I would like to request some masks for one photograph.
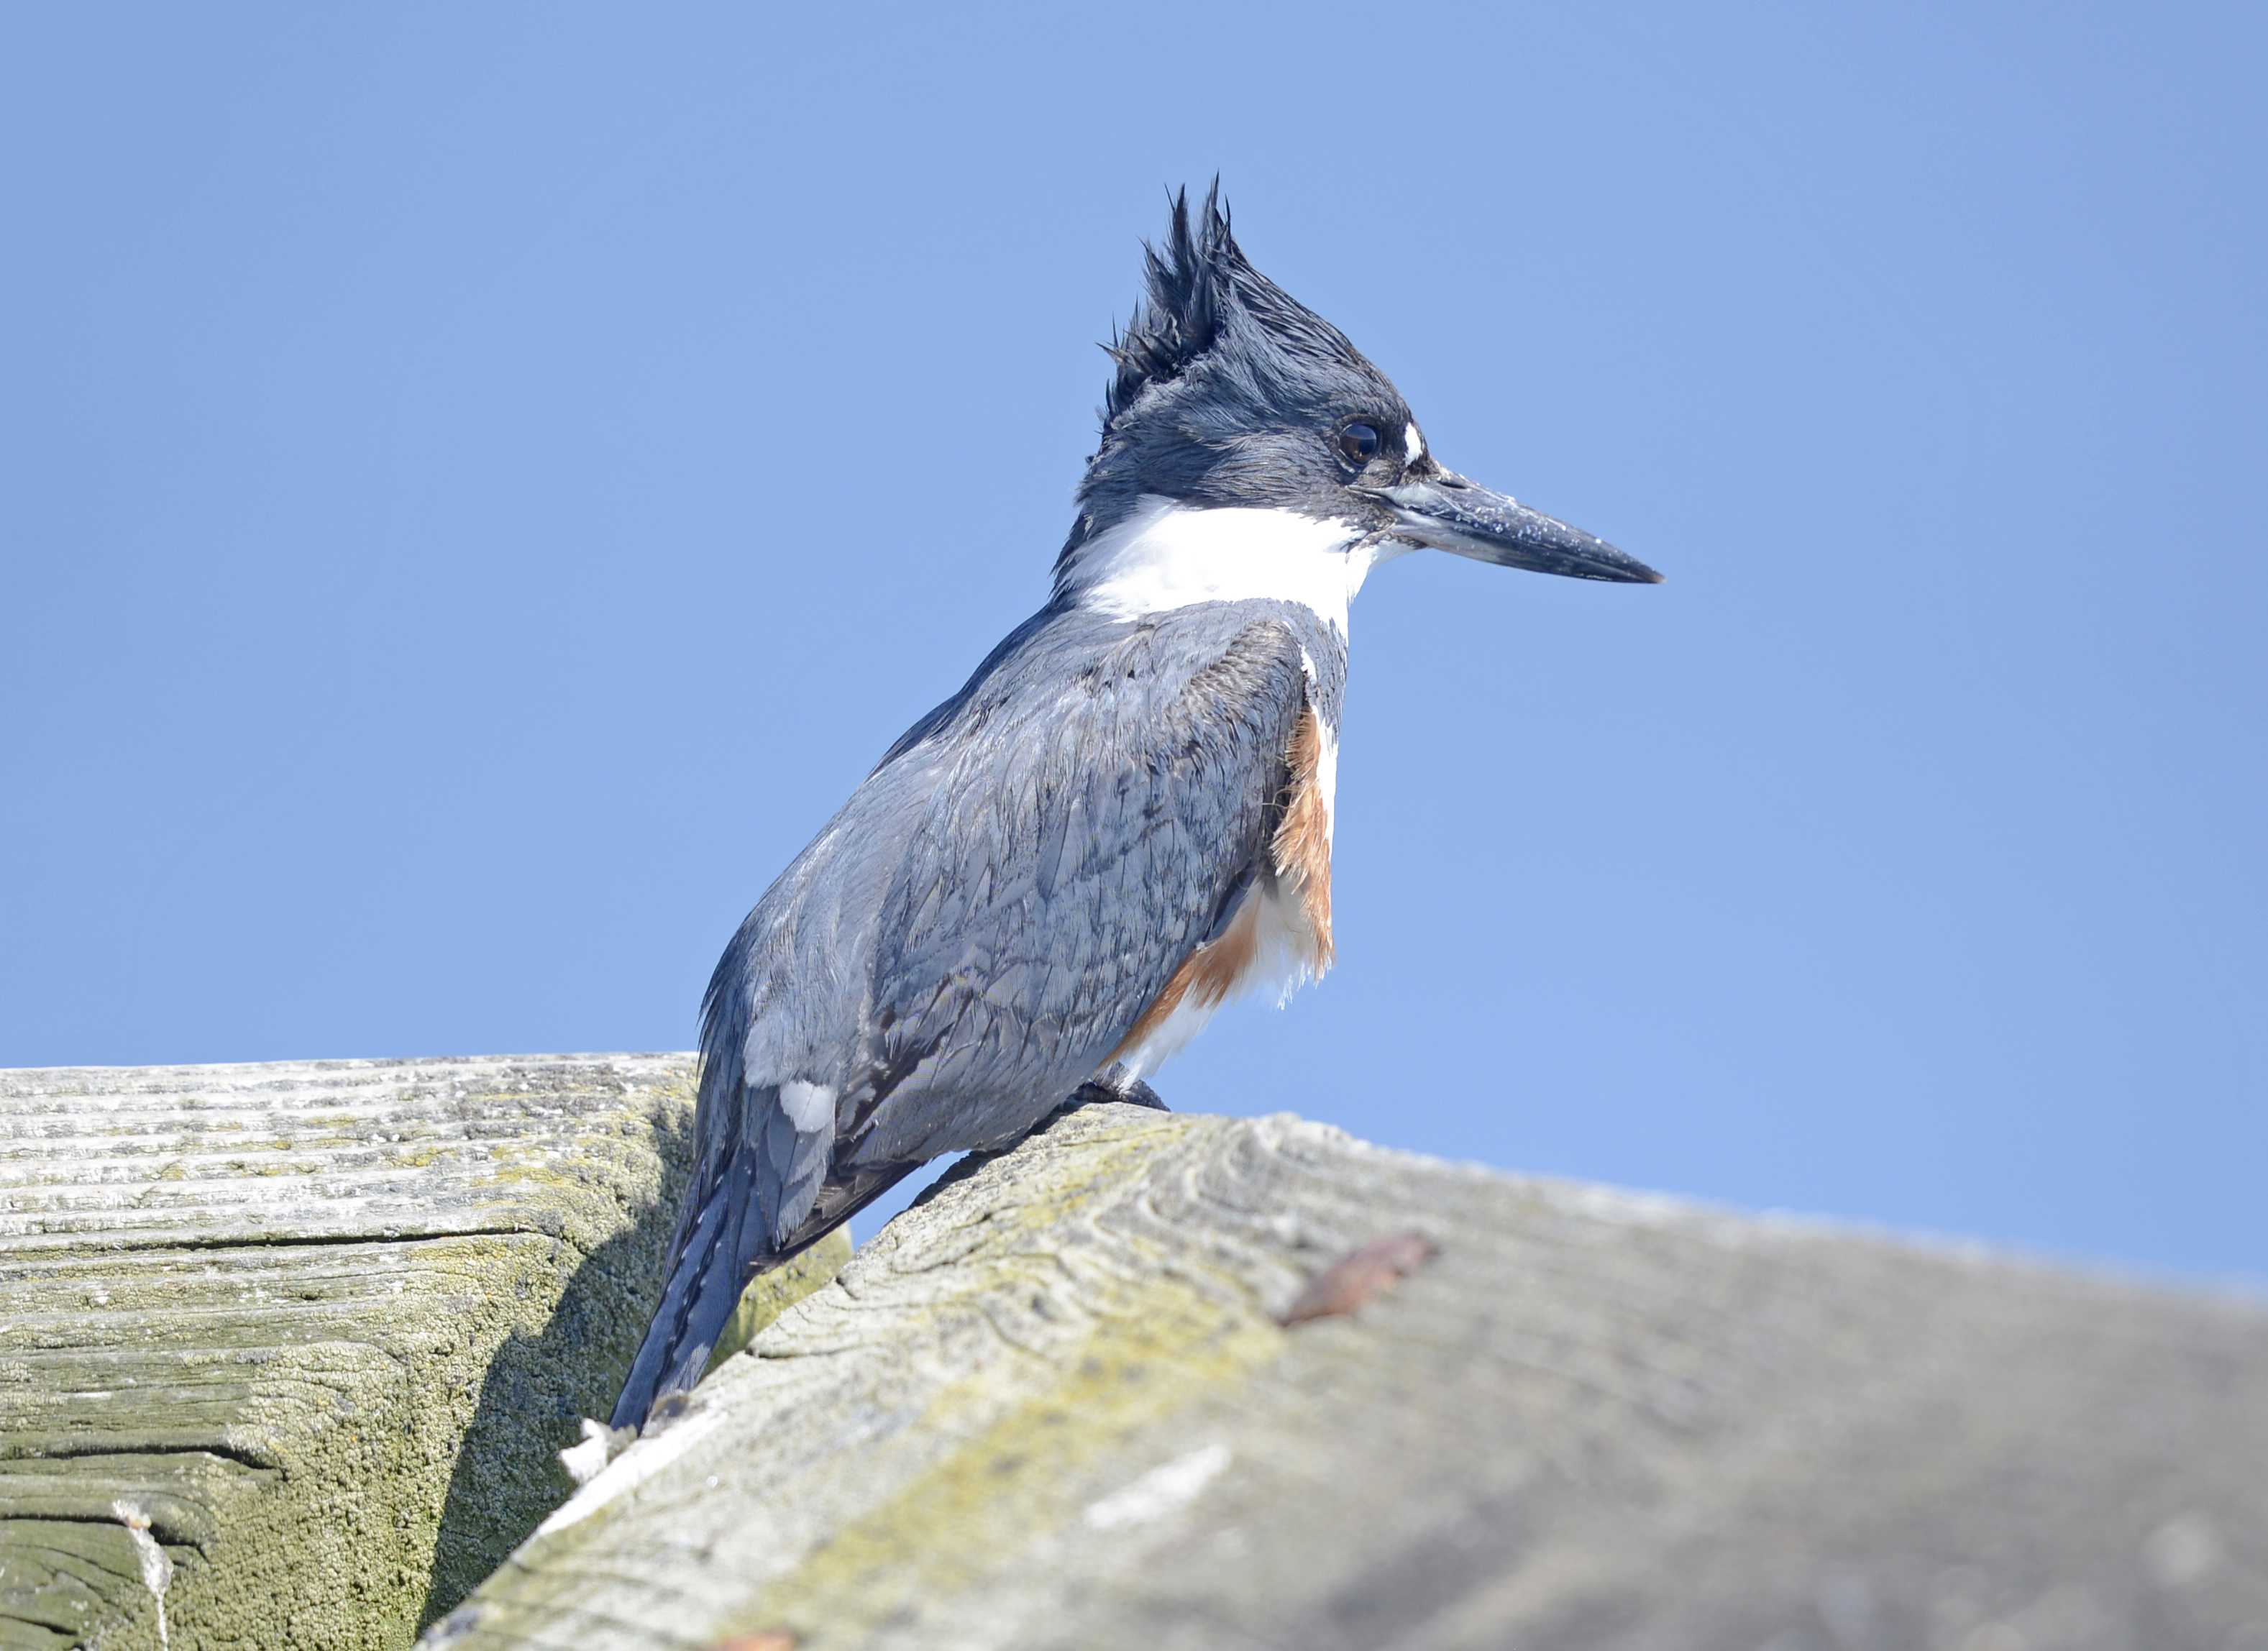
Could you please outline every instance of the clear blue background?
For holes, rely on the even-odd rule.
[[[1748,7],[569,8],[11,7],[0,29],[0,1065],[687,1047],[707,969],[739,917],[887,744],[1042,598],[1107,369],[1093,343],[1128,312],[1167,185],[1223,173],[1248,251],[1395,375],[1447,462],[1610,538],[1670,574],[1660,589],[1593,586],[1416,556],[1381,572],[1358,604],[1338,828],[1339,970],[1285,1013],[1236,1010],[1160,1081],[1182,1109],[1303,1112],[1397,1146],[2209,1276],[2268,1278],[2263,463],[2268,57],[2259,8]]]

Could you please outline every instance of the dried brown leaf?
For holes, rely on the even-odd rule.
[[[1418,1232],[1407,1231],[1375,1239],[1361,1246],[1312,1279],[1278,1323],[1286,1328],[1314,1318],[1352,1313],[1423,1265],[1435,1252],[1432,1242]]]

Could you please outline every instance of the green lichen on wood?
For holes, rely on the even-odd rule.
[[[845,1525],[826,1545],[747,1608],[748,1625],[783,1623],[838,1644],[855,1644],[862,1629],[902,1617],[932,1591],[961,1591],[980,1584],[1002,1553],[1028,1551],[1057,1530],[1077,1526],[1092,1465],[1126,1437],[1202,1400],[1226,1397],[1281,1351],[1284,1334],[1261,1315],[1197,1310],[1187,1294],[1168,1286],[1143,1291],[1105,1321],[1054,1383],[979,1432],[871,1513]],[[954,1436],[955,1395],[917,1424]]]
[[[435,1651],[697,1651],[783,1627],[806,1650],[1212,1651],[1224,1645],[1416,1648],[2023,1645],[2116,1651],[2227,1651],[2268,1618],[2268,1516],[2256,1465],[2268,1452],[2268,1313],[2251,1308],[1384,1153],[1292,1118],[1232,1121],[1100,1107],[1062,1117],[1009,1153],[965,1165],[703,1383],[681,1418],[633,1446],[428,1637]],[[1415,1271],[1281,1329],[1311,1283],[1414,1235],[1431,1255]]]
[[[1123,1265],[1082,1277],[1078,1334],[1048,1349],[1019,1380],[1004,1382],[989,1359],[935,1394],[913,1428],[950,1448],[865,1513],[845,1522],[792,1572],[755,1595],[732,1625],[754,1631],[784,1624],[806,1639],[843,1647],[917,1610],[925,1596],[977,1588],[1004,1555],[1043,1548],[1056,1531],[1076,1526],[1096,1466],[1131,1435],[1230,1396],[1282,1352],[1285,1338],[1257,1295],[1227,1279],[1204,1288],[1184,1257],[1123,1232]],[[989,1270],[1034,1281],[1064,1269],[1063,1235],[1076,1234],[1166,1161],[1216,1134],[1220,1121],[1101,1108],[1057,1123],[1005,1188],[990,1190],[976,1224],[978,1242],[958,1257],[978,1293]],[[1036,1305],[1049,1299],[994,1279],[993,1287]],[[940,1279],[946,1323],[959,1284]]]
[[[786,1264],[759,1275],[747,1286],[710,1356],[704,1373],[712,1372],[733,1354],[739,1352],[792,1305],[833,1280],[852,1255],[851,1237],[847,1229],[838,1228]]]
[[[156,1607],[114,1502],[142,1507],[175,1571],[165,1601],[172,1647],[399,1647],[475,1583],[570,1488],[555,1456],[585,1414],[605,1413],[649,1311],[687,1153],[690,1063],[673,1058],[546,1062],[334,1063],[143,1072],[0,1073],[0,1213],[9,1248],[0,1271],[0,1647],[155,1646]],[[233,1160],[203,1149],[208,1136],[235,1142]]]

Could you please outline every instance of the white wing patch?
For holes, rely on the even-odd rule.
[[[782,1110],[799,1134],[807,1135],[833,1130],[836,1093],[830,1087],[798,1080],[790,1080],[780,1084],[778,1093]]]

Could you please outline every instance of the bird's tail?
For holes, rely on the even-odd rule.
[[[705,1372],[711,1354],[749,1281],[799,1256],[919,1166],[913,1162],[837,1168],[828,1174],[810,1213],[782,1242],[769,1243],[755,1190],[757,1147],[737,1139],[726,1151],[698,1168],[672,1246],[672,1264],[664,1294],[610,1418],[611,1427],[642,1427],[655,1404],[667,1394],[691,1390]]]
[[[664,1293],[615,1407],[610,1426],[640,1427],[663,1394],[689,1389],[697,1381],[748,1279],[787,1257],[768,1254],[755,1188],[755,1153],[746,1144],[736,1141],[730,1149],[697,1167],[672,1245],[670,1267]]]

